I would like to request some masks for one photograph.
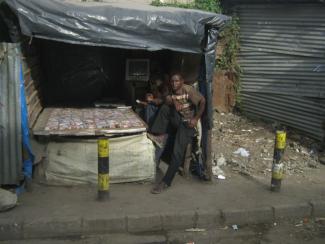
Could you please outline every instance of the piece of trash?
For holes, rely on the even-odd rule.
[[[259,138],[255,140],[256,142],[257,143],[258,143],[263,140],[263,138]]]
[[[191,228],[189,229],[184,230],[187,232],[205,232],[206,230],[207,229],[199,228]]]
[[[196,244],[193,242],[188,242],[185,244]]]
[[[309,152],[305,149],[303,147],[300,151],[302,154],[310,156]]]
[[[318,150],[312,149],[308,152],[310,156],[311,155],[315,155],[319,152],[316,151]]]
[[[214,176],[223,175],[224,175],[224,173],[222,169],[221,170],[219,166],[213,166],[212,168],[212,172]]]
[[[222,166],[226,164],[226,160],[222,154],[217,160],[217,166]]]
[[[301,223],[295,225],[296,227],[300,227],[304,225]]]
[[[240,130],[243,132],[252,132],[252,130],[250,129],[247,130],[245,129]]]
[[[222,175],[219,175],[218,174],[217,179],[224,180],[226,179],[226,177]]]
[[[237,231],[238,230],[238,226],[236,225],[232,225],[233,230]]]
[[[273,158],[263,158],[263,160],[268,161],[273,161]]]
[[[275,226],[277,226],[277,223],[275,222],[272,224]]]
[[[248,153],[250,152],[243,148],[239,148],[234,152],[232,153],[237,154],[238,154],[243,157],[247,157],[251,154]]]

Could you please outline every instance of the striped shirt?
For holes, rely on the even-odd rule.
[[[174,94],[173,92],[169,95],[173,98],[171,99],[178,101],[181,105],[182,103],[182,108],[179,112],[183,118],[183,119],[188,120],[192,119],[195,115],[199,103],[203,97],[198,91],[191,86],[189,85],[184,84],[181,91],[181,94]]]

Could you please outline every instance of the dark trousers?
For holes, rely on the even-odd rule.
[[[182,118],[178,112],[172,107],[166,105],[162,105],[157,115],[155,120],[150,129],[150,132],[154,134],[172,133],[175,134],[175,139],[172,152],[171,159],[168,169],[163,179],[163,182],[170,186],[173,179],[184,159],[185,154],[187,146],[191,141],[195,133],[195,129],[187,127],[187,122],[183,122]]]

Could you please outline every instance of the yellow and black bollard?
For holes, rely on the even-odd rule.
[[[110,182],[109,173],[109,140],[106,138],[99,138],[98,141],[98,200],[100,201],[104,201],[108,199],[109,197],[109,180]]]
[[[271,187],[271,191],[280,191],[281,186],[281,182],[283,178],[284,174],[284,166],[281,160],[283,156],[285,150],[286,142],[286,132],[283,130],[277,130],[276,133],[275,144],[273,160],[272,171]]]

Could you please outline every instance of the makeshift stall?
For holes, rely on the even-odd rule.
[[[227,16],[203,11],[143,5],[130,5],[108,2],[85,2],[74,0],[4,0],[17,18],[22,37],[18,38],[13,26],[8,26],[9,32],[13,35],[12,40],[22,42],[24,78],[30,126],[34,141],[46,141],[46,148],[41,157],[47,160],[47,177],[60,183],[60,177],[64,183],[95,182],[96,156],[95,140],[99,136],[112,137],[112,181],[119,182],[153,179],[155,168],[153,145],[145,135],[147,126],[134,111],[135,100],[144,94],[150,77],[178,70],[185,72],[187,80],[199,80],[199,89],[207,100],[207,106],[202,121],[203,132],[202,137],[203,159],[207,169],[211,171],[210,142],[212,123],[212,78],[215,65],[215,48],[219,30],[228,20]],[[6,15],[4,22],[13,24],[12,16]],[[90,171],[92,176],[85,177]]]

